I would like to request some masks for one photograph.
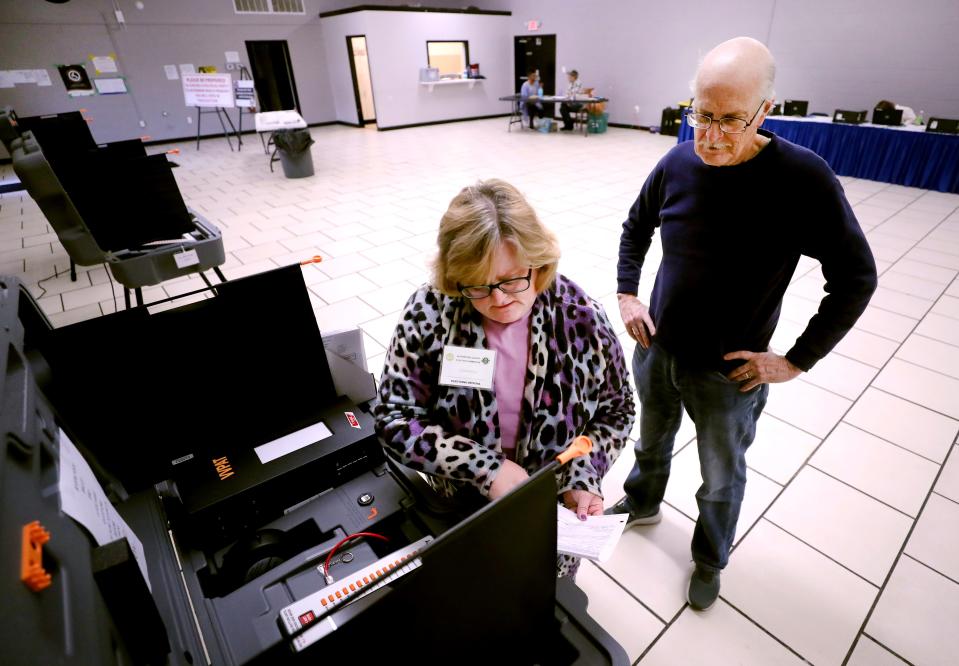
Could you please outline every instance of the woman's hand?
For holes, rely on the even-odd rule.
[[[525,469],[513,461],[505,460],[500,470],[496,476],[490,488],[489,495],[490,500],[495,500],[503,496],[516,486],[528,479],[528,475]]]
[[[603,498],[584,490],[570,490],[563,493],[563,502],[566,507],[576,512],[580,520],[585,520],[587,515],[603,515]]]

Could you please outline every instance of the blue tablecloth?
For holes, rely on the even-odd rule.
[[[959,193],[959,135],[948,135],[864,125],[860,126],[778,118],[767,118],[762,127],[781,137],[812,150],[825,159],[838,175],[848,176],[946,192]],[[683,120],[677,141],[681,142],[693,139],[693,130]]]

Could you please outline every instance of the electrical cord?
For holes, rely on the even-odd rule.
[[[349,535],[340,541],[331,549],[326,558],[323,565],[323,574],[327,584],[331,584],[333,581],[329,573],[329,569],[330,563],[334,555],[339,548],[346,543],[351,540],[362,537],[371,537],[380,539],[384,541],[390,541],[387,537],[376,533],[368,532],[360,532]]]
[[[55,272],[51,275],[41,279],[38,282],[38,287],[41,291],[40,295],[37,298],[38,301],[43,298],[46,294],[46,290],[43,286],[43,282],[59,277],[59,272],[55,267]]]
[[[105,271],[110,281],[111,289],[111,293],[113,297],[114,311],[115,314],[118,310],[115,288],[109,268],[106,262],[103,265]]]

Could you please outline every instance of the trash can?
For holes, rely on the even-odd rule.
[[[308,129],[295,129],[293,130],[281,130],[274,133],[273,138],[281,163],[284,174],[287,178],[300,178],[314,175],[314,169],[310,147],[314,142]]]
[[[599,114],[588,114],[587,132],[591,134],[605,133],[608,125],[608,113],[604,112]]]

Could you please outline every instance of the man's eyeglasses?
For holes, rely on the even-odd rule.
[[[730,134],[739,134],[744,133],[753,122],[767,99],[764,98],[750,120],[749,121],[735,117],[725,117],[718,119],[720,129],[723,133]],[[695,112],[690,109],[686,114],[687,125],[695,129],[707,130],[715,120],[709,116]]]
[[[530,288],[531,282],[532,268],[530,268],[526,276],[508,279],[493,284],[483,285],[463,286],[457,282],[457,287],[462,295],[467,298],[473,300],[485,298],[491,295],[493,289],[498,289],[504,293],[509,294],[513,294],[523,292]]]

